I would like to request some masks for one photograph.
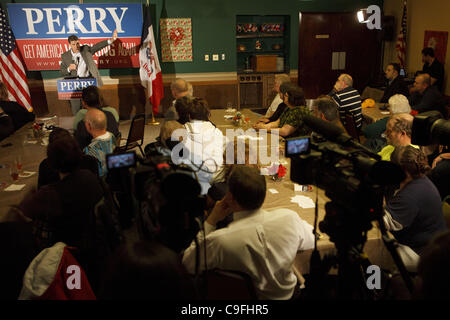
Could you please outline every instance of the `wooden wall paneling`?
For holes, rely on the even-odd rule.
[[[99,89],[106,104],[117,109],[121,120],[129,119],[136,114],[145,112],[145,91],[139,83],[128,83],[122,84],[106,84]],[[32,83],[30,88],[34,108],[38,116],[55,115],[62,117],[72,116],[69,102],[58,98],[56,85],[45,85],[41,83]],[[208,102],[209,108],[225,108],[230,101],[236,107],[238,102],[237,85],[237,81],[217,81],[209,82],[205,81],[203,82],[192,82],[194,92],[194,96],[205,98]],[[170,84],[164,84],[164,97],[161,103],[160,110],[160,114],[164,114],[167,109],[172,103],[173,99],[170,88]]]

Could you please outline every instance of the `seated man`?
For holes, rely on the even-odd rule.
[[[276,74],[275,77],[274,85],[273,89],[276,93],[276,94],[271,104],[268,108],[265,115],[264,119],[269,119],[275,112],[280,104],[283,103],[282,97],[280,97],[280,86],[284,83],[291,83],[290,77],[286,74]],[[274,121],[273,119],[269,122]],[[264,122],[268,122],[270,121],[266,121]]]
[[[353,83],[353,80],[351,76],[347,74],[341,74],[338,78],[333,89],[329,95],[333,98],[333,100],[337,103],[341,121],[345,127],[346,123],[344,114],[351,114],[354,120],[357,129],[361,129],[362,125],[362,114],[361,99],[360,95],[357,90],[352,87]]]
[[[382,137],[382,133],[386,131],[386,125],[390,117],[385,117],[375,122],[363,127],[362,131],[367,140],[364,144],[376,152],[378,152],[387,144],[385,137]],[[389,108],[392,115],[403,113],[409,114],[411,110],[408,100],[404,95],[396,94],[389,98]]]
[[[86,114],[84,122],[86,127],[86,129],[93,138],[90,144],[84,149],[84,153],[92,156],[97,159],[99,176],[102,177],[107,174],[106,155],[113,153],[114,149],[116,145],[116,140],[114,136],[110,132],[106,131],[106,118],[105,113],[97,109],[91,108]]]
[[[395,148],[401,146],[407,146],[411,145],[412,124],[414,117],[409,114],[402,113],[391,116],[388,121],[386,126],[385,135],[388,145],[381,150],[378,154],[382,157],[382,160],[389,161],[391,160],[391,155]],[[414,147],[418,149],[418,146],[412,145]]]
[[[88,111],[93,108],[100,110],[100,98],[98,88],[94,86],[89,86],[84,88],[82,92],[82,98],[81,100],[83,108],[87,109]],[[84,122],[79,122],[76,130],[74,135],[79,145],[82,150],[91,143],[92,137],[86,128]],[[120,132],[118,127],[118,123],[115,119],[114,115],[108,111],[103,111],[106,117],[107,131],[111,132],[118,140],[120,137]]]
[[[253,127],[256,129],[265,129],[269,131],[274,130],[279,130],[279,135],[286,138],[311,134],[311,129],[305,125],[303,119],[305,115],[312,114],[306,106],[303,90],[297,86],[288,86],[287,92],[283,96],[283,100],[287,107],[283,112],[278,120],[265,124],[261,122],[256,123]]]
[[[116,109],[105,104],[102,96],[99,91],[99,88],[96,87],[99,94],[100,108],[101,110],[110,112],[114,117],[117,123],[118,121],[119,123],[119,115]],[[87,109],[81,108],[76,114],[74,118],[73,125],[73,129],[76,130],[79,122],[84,120],[85,114],[86,116]]]
[[[422,62],[424,63],[423,67],[422,72],[430,75],[431,79],[431,85],[435,85],[441,93],[443,90],[444,72],[444,68],[441,62],[440,62],[435,58],[434,49],[430,47],[422,49]]]
[[[191,84],[185,80],[180,78],[179,78],[172,82],[171,85],[171,92],[174,99],[171,105],[167,110],[164,116],[164,121],[178,120],[179,116],[175,107],[175,101],[180,98],[187,96],[192,96],[193,92],[193,89]]]
[[[314,107],[315,116],[323,120],[330,122],[335,125],[343,129],[344,133],[346,131],[340,120],[338,111],[338,107],[336,103],[332,99],[328,98],[320,98],[315,101],[315,109]]]
[[[302,220],[296,212],[286,209],[279,209],[269,212],[261,209],[266,193],[266,181],[256,168],[238,165],[233,168],[228,181],[228,190],[223,200],[218,201],[211,213],[204,223],[206,238],[203,238],[203,231],[197,234],[200,257],[198,265],[199,270],[203,271],[205,266],[204,245],[206,245],[206,253],[208,270],[214,268],[244,272],[250,276],[259,299],[273,299],[282,300],[291,299],[297,280],[291,268],[298,251],[311,249],[314,245],[314,237],[312,231],[312,226]],[[195,273],[196,267],[196,245],[194,240],[191,245],[184,251],[183,263],[189,273]],[[235,219],[226,228],[215,230],[218,222],[232,213]]]
[[[445,107],[447,103],[445,99],[436,86],[431,85],[431,78],[429,74],[421,74],[416,77],[413,86],[410,90],[411,91],[411,95],[409,99],[410,103],[412,109],[418,111],[418,113],[435,110],[445,114]]]
[[[385,75],[387,82],[386,88],[384,92],[383,96],[380,100],[381,103],[387,103],[390,97],[396,94],[399,94],[407,96],[409,94],[407,85],[404,81],[403,77],[399,75],[400,71],[400,65],[397,63],[390,63],[386,68]]]

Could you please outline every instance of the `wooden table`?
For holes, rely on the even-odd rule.
[[[294,183],[289,179],[290,173],[290,159],[283,157],[283,151],[280,154],[280,161],[286,164],[287,170],[286,176],[280,181],[273,181],[270,176],[266,176],[267,188],[266,198],[262,208],[268,210],[272,210],[280,208],[286,208],[295,211],[304,220],[313,226],[314,223],[315,208],[303,209],[297,204],[291,202],[291,197],[298,195],[309,197],[315,202],[316,191],[316,187],[313,187],[313,192],[299,192],[294,191]],[[392,261],[381,240],[381,234],[378,228],[374,228],[368,232],[368,239],[364,249],[372,263],[388,268],[392,266]],[[225,109],[218,109],[216,110],[211,110],[211,120],[225,135],[227,129],[234,129],[238,128],[231,121],[224,118],[226,114]],[[295,263],[296,268],[304,273],[308,273],[309,269],[309,263],[312,249],[298,254]],[[334,243],[330,242],[328,235],[322,233],[318,243],[318,247],[322,255],[335,251]],[[325,196],[324,190],[319,189],[318,196],[318,204],[319,208],[318,213],[320,222],[325,218],[325,203],[330,200]],[[255,123],[261,116],[247,109],[244,109],[240,111],[250,119],[251,124]],[[284,139],[280,137],[280,150],[284,150]],[[274,194],[269,191],[269,189],[274,189],[279,192]],[[267,142],[270,144],[270,138]]]
[[[30,122],[17,131],[11,136],[1,141],[0,145],[3,146],[10,143],[12,146],[0,147],[0,163],[2,167],[0,170],[0,182],[3,183],[0,189],[0,216],[9,210],[9,206],[18,204],[23,198],[25,194],[37,186],[38,170],[40,162],[46,157],[46,145],[43,144],[43,138],[33,138],[33,132],[31,127],[32,123]],[[35,174],[27,178],[20,177],[16,182],[12,180],[8,166],[14,166],[14,161],[19,155],[23,166],[23,171],[35,172]],[[9,187],[12,183],[25,186],[21,191],[5,191],[5,188]]]
[[[375,103],[375,107],[367,108],[362,108],[362,114],[364,118],[366,124],[370,124],[386,117],[388,117],[391,115],[389,111],[390,110],[383,111],[378,108],[383,105],[385,104],[381,103]]]

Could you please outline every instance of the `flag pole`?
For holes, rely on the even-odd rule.
[[[150,125],[158,125],[161,123],[157,121],[156,121],[154,117],[153,109],[152,107],[151,116],[152,114],[152,119],[147,123]]]
[[[153,105],[151,105],[151,120],[147,123],[150,125],[158,125],[161,123],[157,121],[156,121],[154,116]],[[149,88],[150,85],[151,87],[151,82],[149,81],[148,80],[147,87],[147,88]],[[148,89],[147,90],[148,95],[147,93],[148,97],[149,95],[149,89]],[[146,101],[150,102],[150,98],[148,98],[148,100]]]

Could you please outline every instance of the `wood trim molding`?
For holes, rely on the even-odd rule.
[[[168,85],[177,78],[182,78],[196,85],[209,85],[213,83],[218,85],[223,84],[237,84],[237,72],[218,72],[216,73],[190,73],[168,74],[163,74],[163,81],[164,85]],[[110,76],[101,76],[105,86],[106,85],[140,85],[140,79],[138,75],[128,75],[111,78]],[[36,80],[30,79],[28,82],[30,87],[44,87],[45,90],[52,91],[56,90],[58,80],[62,78],[55,78],[57,79]],[[292,78],[298,78],[298,70],[291,70],[289,76]]]

